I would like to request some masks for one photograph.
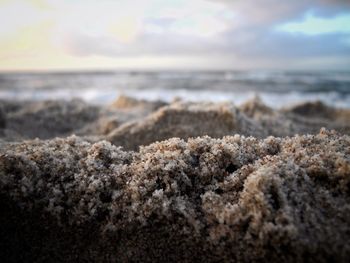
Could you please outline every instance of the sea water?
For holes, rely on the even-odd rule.
[[[239,104],[257,95],[269,106],[276,108],[304,102],[319,100],[331,106],[350,108],[350,72],[302,71],[213,71],[208,72],[200,71],[152,71],[148,72],[136,71],[106,71],[90,72],[72,72],[0,73],[0,99],[23,100],[53,100],[58,99],[69,100],[73,98],[79,98],[94,104],[105,104],[110,103],[120,95],[124,95],[140,99],[151,100],[161,100],[169,102],[176,98],[180,98],[185,101],[230,101]]]

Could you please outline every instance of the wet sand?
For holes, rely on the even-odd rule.
[[[237,106],[230,103],[187,103],[176,100],[172,103],[137,101],[123,96],[111,105],[105,107],[91,106],[82,101],[20,102],[2,101],[0,113],[0,210],[0,257],[2,262],[195,262],[347,262],[350,255],[350,137],[350,110],[335,109],[318,102],[308,103],[278,110],[267,107],[258,98]]]

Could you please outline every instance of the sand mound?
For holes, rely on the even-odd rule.
[[[239,109],[250,118],[257,123],[263,127],[267,134],[275,136],[292,136],[299,133],[303,134],[309,132],[304,130],[302,132],[300,125],[296,124],[291,118],[289,118],[284,114],[265,105],[259,97],[256,97],[250,100],[239,106]],[[317,126],[317,130],[324,126]],[[314,133],[315,131],[311,132]]]
[[[296,134],[309,134],[307,133],[316,134],[321,127],[325,127],[329,129],[334,129],[342,133],[349,134],[350,132],[350,111],[345,109],[336,109],[328,106],[320,102],[307,102],[291,107],[279,110],[275,110],[264,105],[259,97],[255,97],[255,98],[239,106],[239,109],[245,114],[263,127],[269,135],[278,136],[292,136]]]
[[[259,116],[266,115],[272,115],[274,114],[274,110],[264,104],[259,96],[255,96],[253,99],[249,100],[241,105],[239,107],[241,111],[245,113],[248,117],[253,118],[258,118]]]
[[[350,110],[346,109],[339,109],[330,107],[319,101],[314,102],[307,102],[288,108],[280,110],[286,117],[292,119],[296,125],[301,127],[300,133],[311,132],[315,132],[316,127],[320,127],[320,126],[339,131],[339,132],[349,134],[350,132]]]
[[[227,135],[238,133],[245,135],[252,135],[258,137],[263,137],[267,135],[259,125],[251,121],[230,104],[198,103],[188,103],[176,102],[168,106],[164,107],[142,120],[128,123],[118,128],[108,135],[107,140],[111,141],[113,144],[122,146],[126,149],[136,149],[141,145],[147,145],[153,142],[175,137],[184,138],[194,137],[206,135],[217,138]]]
[[[105,107],[90,105],[80,100],[72,100],[70,101],[26,101],[22,102],[16,101],[0,101],[0,136],[7,141],[21,141],[24,139],[32,139],[37,138],[44,139],[53,138],[57,136],[63,137],[74,134],[78,134],[82,136],[99,135],[104,136],[124,123],[130,121],[142,118],[148,114],[143,107],[139,107],[135,110],[127,109],[122,110]]]
[[[70,101],[54,101],[32,102],[12,102],[2,103],[6,117],[6,127],[11,133],[15,133],[22,138],[34,138],[38,137],[43,139],[50,138],[57,136],[66,136],[92,122],[99,118],[100,109],[97,107],[89,105],[80,100],[74,100]]]
[[[323,127],[336,130],[345,134],[350,134],[350,110],[332,108],[318,102],[301,104],[287,109],[278,110],[267,107],[258,97],[237,107],[230,103],[186,103],[176,100],[172,103],[139,101],[134,99],[122,96],[111,106],[100,106],[90,105],[80,100],[64,101],[24,102],[0,101],[0,138],[4,141],[21,141],[34,138],[49,139],[57,136],[64,137],[75,134],[93,140],[106,139],[127,149],[135,150],[141,145],[147,145],[154,142],[174,137],[187,138],[207,135],[216,138],[237,133],[244,135],[250,135],[261,138],[271,135],[280,137],[291,136],[298,134],[315,134]]]
[[[127,109],[129,110],[133,108],[142,108],[142,110],[150,112],[154,111],[161,107],[168,105],[164,102],[160,101],[152,101],[154,102],[144,100],[140,100],[123,95],[120,95],[110,106],[111,108],[118,109]]]
[[[350,161],[350,137],[324,131],[315,136],[298,136],[284,139],[271,137],[264,140],[237,136],[214,139],[207,137],[187,140],[173,139],[143,147],[137,152],[126,152],[104,141],[93,144],[76,137],[46,141],[35,140],[17,144],[9,144],[1,150],[0,159],[0,234],[0,256],[2,261],[35,262],[59,261],[72,262],[92,261],[127,262],[131,261],[156,262],[230,262],[234,261],[245,262],[347,262],[350,255]],[[223,113],[229,120],[232,116],[228,113]]]
[[[288,108],[285,109],[284,112],[288,113],[293,113],[304,117],[320,119],[325,119],[333,121],[344,122],[350,122],[350,110],[346,109],[338,109],[330,107],[319,101],[315,101],[317,102],[308,102],[296,105],[292,107]]]
[[[306,117],[331,118],[334,118],[336,114],[336,110],[330,107],[329,107],[320,101],[316,101],[314,102],[308,102],[296,105],[286,110],[287,111]]]

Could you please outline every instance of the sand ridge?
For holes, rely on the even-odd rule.
[[[306,103],[282,109],[273,109],[265,105],[258,97],[238,106],[228,103],[192,103],[175,100],[170,103],[140,101],[123,96],[111,105],[103,106],[90,105],[80,100],[32,102],[0,101],[0,258],[2,262],[192,262],[345,262],[350,256],[349,234],[350,230],[350,169],[349,110],[332,108],[319,102]]]
[[[105,141],[92,143],[75,136],[64,139],[26,141],[22,143],[9,144],[0,151],[0,192],[7,205],[12,204],[2,215],[2,231],[8,241],[12,237],[6,229],[13,229],[14,222],[21,226],[18,231],[32,242],[43,242],[41,249],[35,250],[16,244],[30,256],[39,261],[45,258],[49,252],[68,261],[99,261],[122,262],[132,261],[157,262],[165,261],[248,262],[254,261],[275,262],[325,262],[329,261],[346,262],[350,255],[349,237],[350,221],[349,191],[350,179],[350,137],[322,129],[319,134],[281,138],[271,137],[260,139],[237,135],[216,139],[208,137],[201,137],[185,140],[175,138],[142,147],[137,152],[125,151]],[[37,237],[41,225],[47,227],[45,243]],[[64,239],[46,240],[46,238],[61,232]],[[10,216],[15,217],[10,223],[3,219]],[[19,208],[26,213],[26,217],[20,217]],[[82,237],[95,240],[87,244]],[[1,246],[6,248],[7,243],[3,241]],[[21,255],[5,255],[17,258]],[[76,252],[80,257],[74,258]]]
[[[86,138],[92,141],[107,140],[128,150],[137,150],[139,146],[175,137],[185,139],[198,136],[208,135],[217,138],[238,133],[242,135],[264,138],[269,135],[281,137],[290,136],[297,134],[317,134],[322,127],[333,129],[344,134],[350,134],[350,113],[348,109],[336,109],[319,102],[310,102],[283,109],[272,109],[267,106],[257,97],[241,105],[234,105],[230,102],[222,103],[205,102],[201,103],[192,103],[175,100],[168,104],[160,101],[150,102],[121,96],[113,104],[105,106],[90,105],[80,100],[32,102],[0,101],[0,141],[21,141],[25,139],[49,139],[57,136],[64,137],[75,134]]]

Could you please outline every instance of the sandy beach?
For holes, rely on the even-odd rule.
[[[152,102],[121,96],[111,104],[103,106],[92,105],[80,100],[64,101],[1,101],[0,122],[0,189],[1,199],[0,234],[0,258],[10,262],[78,262],[198,262],[346,262],[350,255],[350,197],[349,193],[350,177],[350,110],[326,106],[321,102],[310,102],[279,109],[269,108],[257,97],[242,104],[203,102],[190,103],[175,99],[170,103],[159,101]]]
[[[0,263],[103,263],[156,262],[245,263],[349,263],[350,256],[350,0],[315,0],[299,1],[277,0],[92,0],[85,1],[52,0],[0,0]]]

